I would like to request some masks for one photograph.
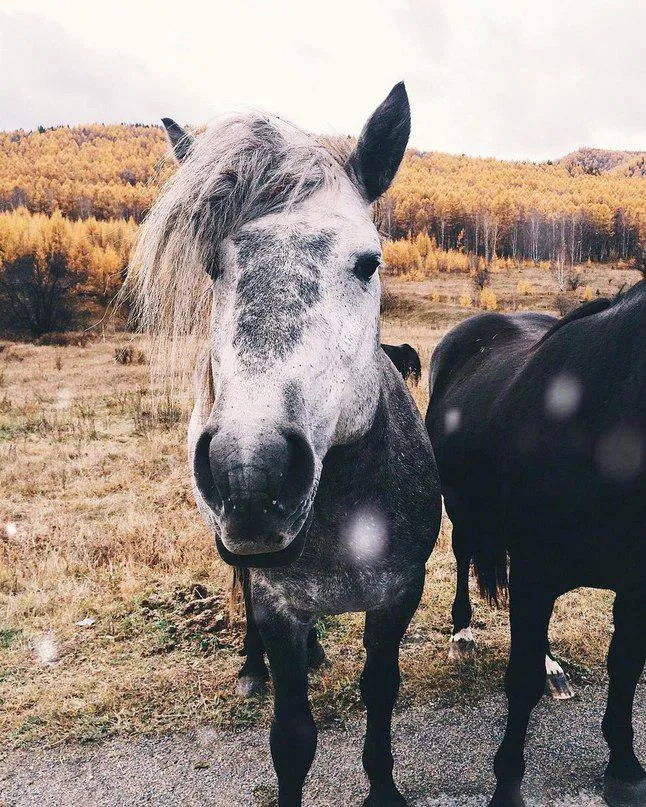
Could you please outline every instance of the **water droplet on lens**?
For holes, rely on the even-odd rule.
[[[559,374],[550,381],[545,392],[545,408],[548,415],[557,420],[562,420],[574,415],[580,405],[582,394],[582,386],[579,380],[568,374]]]
[[[462,416],[461,410],[457,408],[448,409],[445,415],[444,420],[445,430],[447,434],[452,434],[460,428]]]

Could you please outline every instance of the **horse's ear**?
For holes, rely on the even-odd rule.
[[[365,125],[360,135],[355,149],[349,158],[346,168],[349,175],[367,201],[371,203],[387,190],[394,178],[403,157],[410,133],[410,106],[404,82],[396,84],[387,97],[373,113]]]
[[[162,118],[162,122],[165,128],[166,134],[172,148],[174,156],[179,163],[183,162],[195,140],[194,136],[187,132],[173,120],[169,118]]]

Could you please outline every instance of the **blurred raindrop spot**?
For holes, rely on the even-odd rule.
[[[444,420],[445,430],[447,434],[452,434],[460,428],[462,416],[461,410],[457,408],[453,408],[446,411]]]
[[[41,664],[54,664],[60,660],[59,648],[54,636],[50,633],[39,637],[34,643],[34,649]]]
[[[548,415],[556,419],[561,420],[565,419],[574,415],[580,405],[582,394],[582,386],[580,382],[572,376],[565,374],[559,374],[550,381],[545,392],[545,408]]]
[[[599,470],[604,477],[616,482],[629,482],[637,475],[641,468],[644,460],[644,441],[641,435],[636,429],[626,426],[621,426],[606,434],[600,441],[597,447],[596,458]]]
[[[388,537],[388,529],[386,521],[382,513],[376,508],[362,508],[354,513],[350,518],[346,526],[346,534],[348,542],[356,558],[361,559],[380,556],[385,550]]]

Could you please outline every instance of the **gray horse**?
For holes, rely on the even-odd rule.
[[[410,110],[404,85],[400,82],[370,117],[356,144],[324,142],[279,119],[255,113],[233,117],[194,138],[169,119],[164,120],[179,166],[141,229],[130,277],[142,325],[159,338],[160,351],[178,375],[196,355],[196,401],[189,428],[189,455],[197,504],[226,563],[248,568],[254,615],[269,658],[276,700],[270,742],[282,807],[301,805],[303,785],[314,756],[317,736],[307,695],[307,634],[321,615],[365,611],[366,662],[360,684],[368,715],[363,761],[371,786],[365,805],[406,805],[393,780],[390,725],[399,685],[398,646],[421,598],[426,562],[436,540],[441,516],[440,487],[431,445],[418,412],[398,372],[379,346],[380,242],[369,207],[390,185],[403,157],[410,130]]]

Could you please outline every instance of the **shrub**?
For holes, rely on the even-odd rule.
[[[571,297],[565,294],[558,294],[555,299],[555,307],[561,316],[565,316],[573,310],[576,306],[576,301]]]
[[[581,275],[577,270],[568,274],[565,279],[565,287],[566,289],[574,292],[579,288],[582,283],[582,279]]]
[[[124,347],[116,348],[114,352],[115,361],[119,364],[123,365],[138,364],[146,364],[146,356],[143,351],[135,348],[131,345],[129,345]]]
[[[388,273],[400,276],[404,279],[413,280],[422,280],[436,273],[458,271],[468,272],[470,268],[470,257],[454,249],[444,250],[438,247],[436,240],[432,238],[425,232],[421,232],[413,240],[409,238],[383,242],[382,252],[385,269]]]
[[[518,284],[517,289],[518,294],[524,296],[529,296],[535,294],[536,292],[535,288],[529,283],[521,280]]]
[[[580,298],[582,302],[589,302],[595,298],[595,292],[591,288],[586,286],[581,290],[581,294]]]
[[[498,309],[498,303],[496,294],[491,288],[486,287],[481,290],[480,297],[480,307],[485,310],[494,311]]]
[[[392,274],[401,275],[408,275],[412,273],[422,274],[423,263],[422,258],[416,245],[409,240],[385,241],[382,247],[383,261],[386,267]]]
[[[0,313],[3,321],[8,323],[11,329],[20,333],[28,333],[37,338],[50,331],[60,331],[72,328],[84,321],[86,314],[82,289],[87,277],[85,273],[71,269],[65,254],[56,243],[50,243],[42,250],[35,245],[28,246],[18,257],[4,261],[0,273]]]
[[[460,306],[467,308],[472,308],[472,299],[470,295],[464,292],[459,298],[459,302]]]

